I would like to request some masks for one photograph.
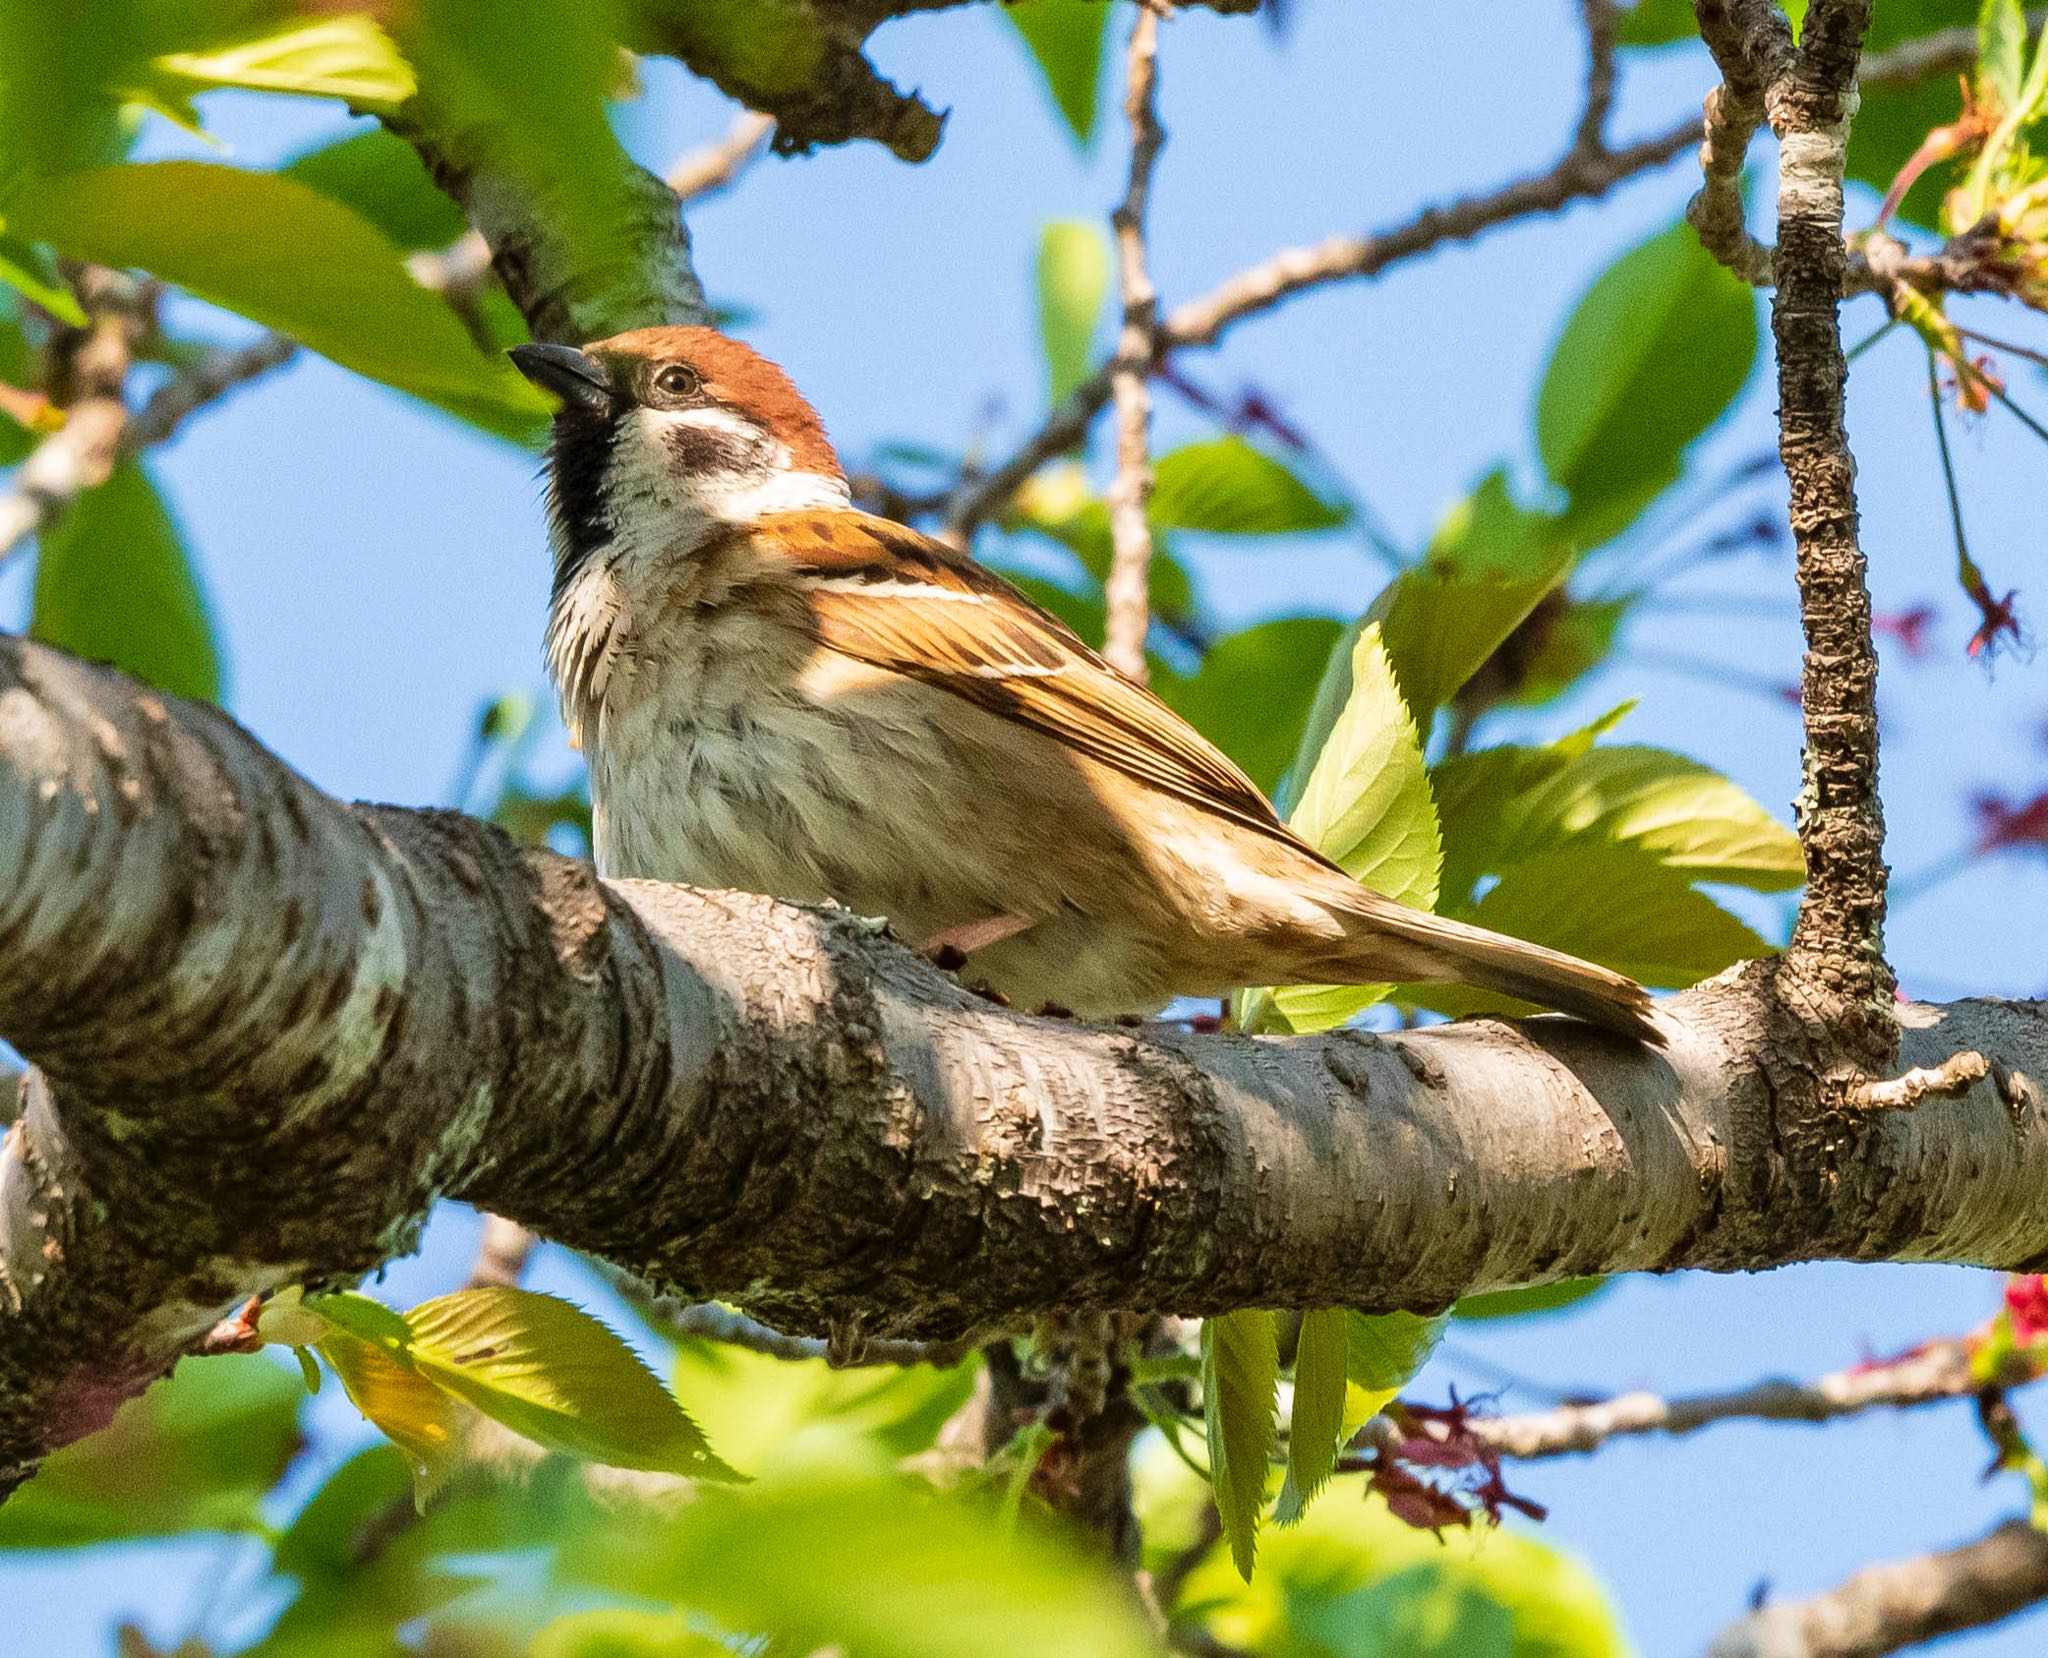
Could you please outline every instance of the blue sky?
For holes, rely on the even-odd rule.
[[[215,597],[237,716],[327,790],[417,804],[444,800],[477,705],[506,688],[542,689],[539,644],[547,578],[534,459],[308,358],[191,424],[156,460]],[[1103,215],[1119,190],[1122,155],[1113,123],[1092,157],[1071,144],[992,7],[890,24],[873,47],[882,69],[953,112],[944,145],[929,165],[909,168],[868,146],[767,163],[692,217],[699,271],[713,296],[751,313],[746,332],[806,386],[851,462],[892,438],[954,445],[978,430],[1006,448],[1040,411],[1031,259],[1044,220]],[[1402,219],[1417,205],[1547,164],[1575,120],[1581,49],[1569,0],[1468,11],[1301,0],[1290,37],[1195,12],[1166,31],[1162,114],[1170,134],[1154,194],[1154,270],[1169,306],[1279,246]],[[1212,384],[1255,378],[1328,451],[1401,542],[1418,544],[1441,509],[1498,458],[1530,466],[1533,391],[1571,301],[1612,255],[1675,217],[1692,185],[1683,162],[1612,197],[1310,298],[1241,328],[1187,365]],[[1696,1651],[1766,1577],[1780,1595],[1814,1591],[1865,1563],[1965,1540],[2020,1506],[2017,1484],[1979,1485],[1986,1450],[1961,1405],[1819,1429],[1734,1427],[1521,1470],[1516,1484],[1552,1507],[1548,1536],[1586,1555],[1612,1586],[1645,1653]],[[1895,869],[1927,868],[1967,839],[1970,789],[2032,793],[2047,766],[2039,670],[2022,654],[1970,664],[1917,347],[1894,338],[1857,363],[1849,414],[1878,607],[1939,606],[1938,661],[1888,664],[1882,695],[1885,797]],[[1629,1281],[1577,1314],[1460,1330],[1418,1385],[1424,1397],[1493,1384],[1495,1369],[1572,1391],[1716,1389],[1770,1374],[1807,1375],[1973,1325],[1995,1304],[1997,1278],[1953,1269],[1818,1267],[1754,1277]],[[1555,734],[1631,695],[1641,700],[1623,733],[1713,762],[1781,812],[1797,786],[1797,717],[1755,685],[1793,677],[1799,649],[1788,556],[1719,565],[1687,583],[1696,605],[1651,616],[1634,636],[1641,653],[1528,727]],[[1979,864],[1894,915],[1892,951],[1908,989],[1937,999],[1971,991],[2036,995],[2048,878],[2038,860]],[[0,1561],[11,1643],[39,1655],[103,1652],[118,1613],[174,1636],[217,1557],[187,1548]],[[1362,609],[1383,573],[1358,542],[1321,540],[1263,550],[1193,549],[1212,609],[1227,620]],[[1974,548],[1996,587],[2029,587],[2040,550],[2032,516],[2044,455],[2010,420],[1963,433],[1957,446]],[[623,126],[655,165],[725,128],[731,107],[672,67],[654,65]],[[259,164],[340,127],[332,110],[224,96],[209,111],[236,158]],[[1661,129],[1710,84],[1694,48],[1630,60],[1615,124],[1620,136]],[[468,1261],[469,1217],[452,1216],[386,1286],[398,1299],[448,1286]],[[1771,396],[1761,377],[1703,455],[1723,465],[1772,445]],[[2048,1621],[2039,1616],[1947,1648],[1968,1658],[2016,1658],[2039,1650]],[[1198,435],[1194,418],[1166,403],[1162,441]],[[1852,340],[1879,320],[1867,299],[1846,313]],[[10,616],[26,602],[19,570],[0,586]],[[2048,406],[2031,371],[2012,375],[2016,395]]]

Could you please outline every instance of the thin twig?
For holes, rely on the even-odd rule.
[[[1110,370],[1117,431],[1117,469],[1107,496],[1113,551],[1105,588],[1106,620],[1104,655],[1111,664],[1142,683],[1146,677],[1145,644],[1149,628],[1149,574],[1154,548],[1149,512],[1154,477],[1149,452],[1150,397],[1148,381],[1154,352],[1158,297],[1148,267],[1145,231],[1151,177],[1165,136],[1157,118],[1157,61],[1159,12],[1149,5],[1139,6],[1129,48],[1125,111],[1131,134],[1131,154],[1126,192],[1113,217],[1123,316],[1118,352]]]
[[[725,134],[684,154],[673,164],[664,177],[682,205],[686,206],[728,188],[765,150],[767,141],[775,126],[774,117],[746,110],[734,121]]]
[[[2012,1519],[1980,1539],[1954,1549],[1872,1567],[1813,1597],[1758,1608],[1722,1632],[1707,1650],[1707,1658],[1877,1658],[1955,1632],[1992,1624],[2048,1598],[2048,1536],[2024,1521]]]
[[[1620,10],[1613,0],[1581,0],[1582,20],[1587,43],[1588,64],[1582,112],[1574,140],[1574,150],[1590,154],[1600,153],[1605,147],[1605,128],[1612,106],[1615,88]]]
[[[657,1319],[675,1335],[716,1341],[780,1359],[796,1361],[831,1358],[828,1339],[787,1335],[723,1304],[706,1302],[678,1305],[659,1298],[650,1303]],[[927,1364],[942,1368],[956,1364],[976,1346],[973,1340],[945,1343],[877,1339],[866,1341],[854,1363],[865,1366],[899,1366]]]
[[[1933,1068],[1913,1067],[1896,1078],[1867,1080],[1850,1089],[1849,1102],[1868,1110],[1912,1110],[1929,1098],[1958,1099],[1991,1074],[1989,1064],[1981,1054],[1969,1051],[1952,1055]]]
[[[1503,1455],[1529,1460],[1592,1452],[1614,1438],[1644,1435],[1686,1435],[1718,1423],[1739,1420],[1819,1423],[1880,1408],[1901,1408],[1971,1396],[1980,1384],[1972,1369],[1970,1346],[1962,1340],[1933,1341],[1895,1360],[1838,1371],[1806,1383],[1774,1378],[1726,1392],[1671,1398],[1640,1391],[1597,1401],[1567,1403],[1547,1410],[1469,1421],[1470,1432]]]
[[[196,363],[174,375],[149,396],[127,423],[122,446],[131,452],[163,442],[175,434],[185,419],[231,390],[288,362],[297,353],[298,344],[284,335],[268,331],[249,344],[235,348],[208,350]]]

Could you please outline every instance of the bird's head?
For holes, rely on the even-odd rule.
[[[666,546],[769,512],[849,503],[843,470],[814,410],[781,368],[738,340],[705,327],[671,326],[630,331],[580,349],[552,344],[524,344],[509,353],[523,374],[561,399],[548,452],[549,503],[559,579],[594,556]]]

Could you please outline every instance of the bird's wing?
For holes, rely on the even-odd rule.
[[[973,559],[908,527],[849,509],[771,514],[756,522],[755,545],[764,561],[785,561],[803,576],[821,641],[846,656],[938,686],[1007,719],[1037,730],[1151,787],[1300,847],[1258,788],[1221,752],[1155,697],[1112,667],[1059,621]]]

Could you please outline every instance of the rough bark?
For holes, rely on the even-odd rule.
[[[2031,1077],[2048,1073],[2048,1024],[2037,1004],[1977,1001],[1906,1010],[1908,1062],[1979,1050],[1994,1071],[1960,1098],[1849,1118],[1828,1142],[1778,1138],[1770,1125],[1819,1096],[1825,1055],[1769,1051],[1771,973],[1741,969],[1671,1001],[1670,1046],[1653,1053],[1557,1018],[1279,1041],[1026,1018],[974,997],[861,918],[737,894],[615,882],[456,815],[332,802],[221,715],[30,644],[0,640],[0,1029],[40,1070],[0,1155],[0,1491],[170,1363],[242,1297],[289,1282],[342,1283],[411,1246],[437,1197],[461,1198],[688,1295],[730,1297],[784,1328],[946,1338],[1076,1306],[1206,1314],[1242,1306],[1440,1307],[1470,1291],[1600,1271],[1765,1267],[1808,1258],[1948,1260],[2024,1270],[2048,1262],[2048,1131]]]

